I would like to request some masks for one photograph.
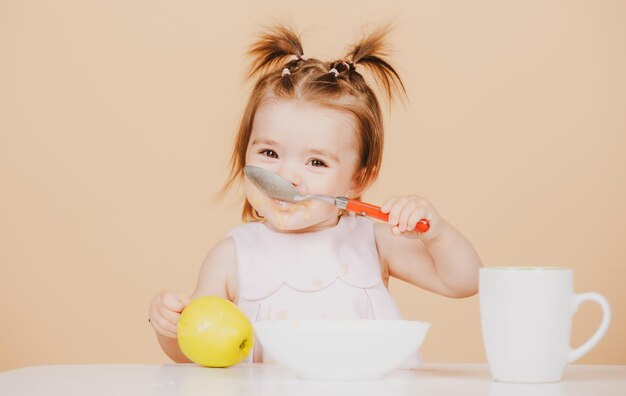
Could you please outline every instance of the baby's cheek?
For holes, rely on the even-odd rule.
[[[255,186],[250,183],[246,181],[244,185],[244,189],[245,193],[247,199],[254,208],[259,212],[267,206],[266,198],[265,195],[260,192]]]

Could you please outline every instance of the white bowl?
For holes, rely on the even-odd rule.
[[[339,380],[366,380],[379,379],[386,373],[399,367],[418,351],[430,326],[427,322],[397,320],[270,320],[254,323],[255,330],[264,351],[282,365],[297,372],[300,377],[308,379]]]

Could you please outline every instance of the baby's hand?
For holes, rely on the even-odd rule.
[[[177,324],[180,318],[180,314],[183,310],[190,302],[189,298],[184,295],[170,291],[163,291],[155,296],[151,302],[149,314],[149,321],[156,332],[166,337],[177,338],[176,332]]]
[[[441,219],[438,213],[430,203],[424,198],[414,195],[407,196],[397,196],[391,197],[386,200],[381,208],[382,213],[389,213],[389,218],[388,222],[392,227],[392,231],[396,236],[413,230],[421,219],[426,219],[429,223],[429,230],[421,237],[430,239],[436,237],[439,231],[439,226]]]

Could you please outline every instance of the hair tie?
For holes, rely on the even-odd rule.
[[[291,74],[290,70],[286,67],[282,70],[282,74],[281,77],[284,77],[285,75],[289,75]]]
[[[338,70],[333,67],[334,68],[330,69],[329,73],[333,73],[335,77],[338,77],[339,73],[340,72],[336,71]]]
[[[294,61],[295,60],[299,60],[299,59],[304,61],[308,59],[304,54],[300,55],[298,55],[292,54],[288,60],[288,62]]]

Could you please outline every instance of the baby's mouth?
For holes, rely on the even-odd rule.
[[[288,202],[273,198],[271,198],[271,200],[274,204],[277,207],[282,210],[288,210],[293,209],[293,204]]]

